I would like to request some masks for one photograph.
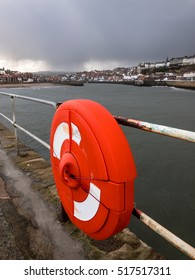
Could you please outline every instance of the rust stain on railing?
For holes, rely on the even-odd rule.
[[[133,119],[121,117],[122,116],[114,116],[115,120],[120,124],[126,126],[132,127],[150,132],[156,133],[162,135],[171,137],[190,142],[195,142],[195,132],[179,129],[162,125],[160,125],[156,124]]]

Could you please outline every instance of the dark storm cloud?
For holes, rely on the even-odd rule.
[[[139,0],[135,1],[129,0],[59,0],[52,1],[24,0],[1,0],[0,17],[0,33],[1,37],[0,50],[0,58],[15,60],[42,60],[46,61],[51,69],[80,70],[88,63],[94,61],[102,63],[114,61],[120,65],[131,65],[136,64],[142,61],[154,61],[166,59],[167,56],[172,57],[188,55],[195,53],[195,44],[194,33],[195,19],[194,15],[195,5],[195,0],[187,0],[183,1],[179,0]]]

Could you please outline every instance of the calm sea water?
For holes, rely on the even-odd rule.
[[[135,182],[135,200],[137,207],[184,240],[194,247],[195,245],[194,237],[195,227],[195,145],[194,144],[179,140],[157,135],[132,128],[127,128],[123,127],[124,132],[130,144],[135,160],[137,168],[138,176]],[[195,131],[195,91],[186,90],[162,87],[152,87],[148,88],[123,85],[91,84],[87,84],[83,87],[57,87],[9,89],[1,90],[7,92],[61,102],[71,99],[85,98],[83,99],[92,99],[102,104],[113,114],[170,126],[188,130]],[[28,101],[18,99],[16,102],[17,106],[16,113],[17,121],[41,138],[49,143],[50,126],[54,111],[52,108],[45,105],[35,104]],[[136,233],[138,237],[155,249],[156,251],[160,252],[170,259],[188,259],[188,258],[132,216],[129,227],[132,231]],[[35,149],[49,161],[49,154],[47,150],[27,137],[20,133],[20,139]],[[7,99],[1,98],[1,109],[9,115],[10,106]]]

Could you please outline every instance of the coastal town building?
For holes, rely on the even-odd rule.
[[[195,71],[193,72],[187,72],[183,74],[183,78],[186,79],[191,80],[195,80]]]
[[[188,65],[195,64],[195,54],[194,56],[188,57],[184,57],[183,60],[183,65]]]
[[[5,75],[5,68],[3,67],[4,68],[0,68],[0,75]]]

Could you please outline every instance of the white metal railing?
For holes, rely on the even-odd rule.
[[[8,93],[0,92],[0,96],[1,95],[12,98],[11,99],[12,105],[12,119],[11,119],[4,114],[0,112],[0,115],[12,124],[14,128],[15,137],[17,149],[18,153],[19,151],[18,143],[17,128],[25,133],[48,149],[50,149],[50,145],[35,135],[31,132],[21,126],[16,122],[15,105],[15,98],[26,100],[47,105],[54,107],[55,110],[59,105],[58,103],[41,99],[33,98],[20,95],[12,94]]]
[[[167,136],[191,142],[195,142],[195,132],[184,130],[174,128],[146,122],[126,118],[118,116],[113,116],[119,124],[136,128],[150,132],[156,133]],[[195,249],[184,241],[182,240],[155,221],[140,210],[134,207],[132,214],[142,222],[164,238],[182,252],[191,258],[195,260]],[[0,112],[0,116],[1,116],[12,124],[14,128],[16,143],[17,150],[19,153],[18,146],[17,128],[22,131],[47,148],[50,149],[50,145],[26,129],[19,125],[16,121],[15,108],[15,104],[14,100],[17,98],[28,100],[34,102],[40,103],[54,107],[56,110],[60,105],[62,103],[58,103],[41,99],[33,98],[20,95],[13,94],[2,92],[0,92],[0,95],[6,96],[11,98],[12,106],[12,119]]]

